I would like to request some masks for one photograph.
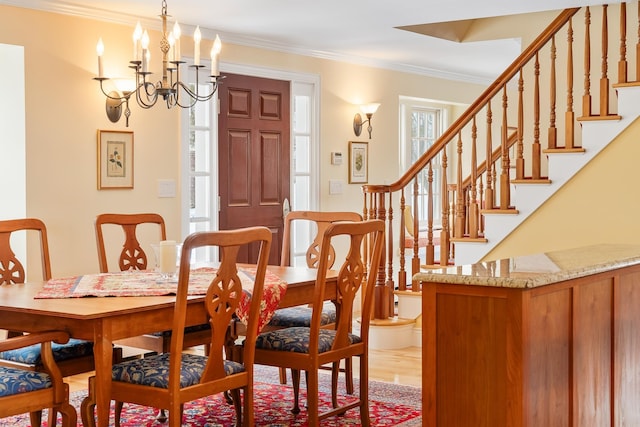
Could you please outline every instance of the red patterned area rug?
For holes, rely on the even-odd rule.
[[[306,387],[302,378],[301,391],[301,412],[297,416],[290,413],[293,397],[291,386],[278,384],[276,369],[264,367],[256,367],[255,402],[255,425],[277,427],[286,426],[307,427],[307,414],[304,406],[306,399]],[[370,415],[372,426],[393,426],[412,427],[421,425],[421,388],[370,381],[369,386]],[[235,413],[231,405],[227,404],[222,395],[216,395],[185,404],[183,426],[214,427],[233,426],[235,421]],[[155,421],[155,409],[125,403],[121,420],[122,427],[160,427],[165,425]],[[322,425],[327,427],[334,426],[357,426],[361,425],[358,409],[351,409],[343,416],[323,420]],[[330,408],[330,375],[321,375],[320,398],[321,410]],[[25,415],[0,420],[0,426],[29,426],[29,416]],[[72,404],[78,409],[87,391],[72,392]],[[340,402],[350,401],[354,398],[344,393],[344,385],[340,383]],[[46,414],[43,414],[43,426],[47,427]],[[110,419],[113,427],[113,412]],[[82,425],[78,416],[78,426]]]

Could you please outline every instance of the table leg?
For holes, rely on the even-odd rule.
[[[97,323],[94,330],[95,339],[94,344],[95,372],[95,395],[97,422],[97,427],[109,427],[109,421],[110,404],[111,388],[112,354],[112,341],[110,332],[103,321]]]

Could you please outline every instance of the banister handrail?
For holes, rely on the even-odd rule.
[[[602,62],[598,96],[591,95],[591,15],[589,7],[564,9],[442,134],[394,183],[382,185],[363,184],[363,217],[385,220],[386,224],[385,258],[377,269],[375,319],[386,319],[396,311],[394,292],[420,292],[421,284],[413,281],[414,274],[424,268],[440,268],[477,259],[500,242],[502,232],[520,224],[528,213],[519,209],[521,200],[510,194],[531,186],[548,185],[553,177],[545,167],[550,168],[549,153],[556,155],[584,152],[580,140],[576,146],[575,131],[584,120],[616,120],[621,117],[608,111],[610,106],[608,66],[616,60],[608,55],[610,37],[608,24],[607,6],[603,4],[601,32],[599,39]],[[618,85],[640,85],[640,70],[635,83],[627,78],[626,2],[620,4]],[[574,16],[583,10],[584,20],[580,41],[584,41],[584,57],[574,61]],[[577,119],[574,110],[574,75],[584,74],[581,114]],[[561,90],[566,90],[566,104],[563,121],[557,120],[556,99]],[[565,81],[556,69],[557,48],[564,53]],[[411,207],[413,218],[413,232],[407,237],[405,214],[407,207]],[[640,69],[640,9],[637,22],[638,29],[635,64]],[[547,147],[543,148],[541,134],[548,118]],[[592,99],[598,106],[598,112],[592,113]],[[564,137],[564,146],[558,145],[558,134]],[[564,29],[567,35],[564,40],[559,37]],[[517,220],[506,219],[515,215],[522,215]]]
[[[385,186],[387,192],[394,192],[406,187],[415,176],[459,133],[486,104],[490,100],[518,73],[520,69],[530,61],[536,54],[581,8],[570,8],[562,11],[552,22],[512,63],[469,107],[458,119],[453,122],[427,151],[395,182]],[[376,193],[380,186],[376,185],[362,185],[364,193]]]

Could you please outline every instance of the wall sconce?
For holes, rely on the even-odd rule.
[[[368,123],[367,130],[369,134],[369,139],[371,139],[372,128],[371,124],[371,120],[372,116],[377,110],[380,105],[379,103],[371,103],[369,104],[364,104],[360,106],[362,112],[366,115],[367,119],[363,123],[362,117],[359,112],[354,116],[353,125],[354,132],[356,136],[360,136],[364,124]]]
[[[125,110],[124,112],[126,120],[126,126],[128,127],[129,117],[131,113],[129,107],[129,99],[132,93],[135,89],[135,81],[128,79],[112,79],[113,82],[117,90],[112,90],[107,94],[105,107],[107,116],[110,121],[114,123],[118,122],[122,114],[122,105],[125,104]]]

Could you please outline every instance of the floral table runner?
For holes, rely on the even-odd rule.
[[[35,297],[37,299],[99,297],[161,296],[175,294],[177,290],[177,281],[167,281],[162,279],[160,273],[148,271],[137,271],[93,274],[52,279],[46,282],[43,288]],[[259,326],[259,330],[269,322],[285,293],[287,285],[280,277],[267,270],[265,278],[263,297]],[[246,323],[248,315],[256,269],[243,267],[238,269],[238,274],[241,280],[243,288],[243,294],[237,314],[241,321]],[[189,295],[204,295],[215,276],[216,268],[205,267],[191,270],[188,292]]]

